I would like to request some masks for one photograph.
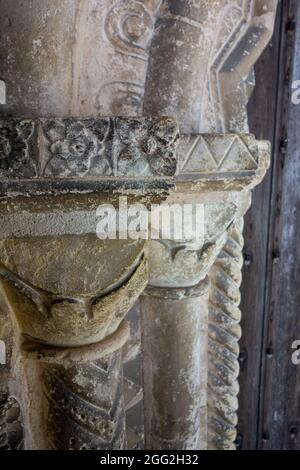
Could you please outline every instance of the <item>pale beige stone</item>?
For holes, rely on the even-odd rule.
[[[145,91],[144,112],[151,114],[166,114],[177,118],[182,131],[187,134],[197,134],[201,132],[234,132],[240,134],[248,131],[247,113],[246,106],[254,84],[253,65],[272,36],[277,0],[262,2],[254,0],[233,2],[229,0],[197,1],[187,0],[181,2],[165,1],[159,13],[149,54],[149,65]],[[221,312],[231,305],[230,316],[235,314],[240,300],[236,297],[239,285],[234,285],[233,293],[231,280],[238,274],[229,269],[225,280],[222,276],[222,266],[233,259],[223,260],[222,242],[232,244],[236,236],[239,242],[236,257],[240,261],[242,248],[240,222],[234,225],[244,215],[250,195],[242,194],[260,182],[268,166],[268,147],[265,143],[256,144],[261,156],[261,167],[259,171],[255,170],[258,160],[253,158],[252,145],[248,142],[248,151],[235,153],[235,148],[245,141],[241,135],[229,136],[227,144],[221,135],[210,138],[192,135],[182,142],[182,159],[179,166],[182,175],[192,182],[191,189],[194,194],[205,192],[213,201],[216,191],[231,191],[235,202],[236,212],[223,233],[224,237],[206,259],[197,261],[196,253],[201,253],[199,245],[192,254],[190,241],[181,242],[180,263],[166,262],[168,255],[161,255],[162,249],[155,244],[150,252],[150,280],[155,285],[179,287],[181,281],[184,285],[193,287],[206,272],[203,267],[209,268],[216,263],[212,270],[211,281],[219,278],[224,296],[221,301]],[[224,370],[219,389],[219,376],[207,378],[204,388],[209,391],[206,414],[207,429],[201,429],[203,448],[234,449],[238,386],[237,382],[239,323],[239,316],[226,324],[222,348],[218,353],[210,342],[206,357],[209,371],[216,367]],[[149,348],[144,358],[144,368],[158,368],[163,378],[164,370]],[[191,444],[189,437],[193,432],[189,421],[182,413],[181,432],[187,439],[181,443],[182,449]],[[234,349],[231,355],[231,364],[236,373],[231,374],[223,364],[229,353],[231,327],[236,330]],[[146,422],[146,431],[148,446],[153,447],[157,444],[155,423]],[[152,395],[145,404],[146,417],[161,399],[152,383]],[[174,391],[180,396],[180,386],[174,381],[168,384],[170,397]],[[211,309],[208,319],[209,332],[213,328],[216,320]],[[221,195],[219,202],[221,210],[225,215],[228,210]],[[217,317],[217,330],[222,329],[224,315]],[[146,299],[147,310],[142,308],[145,316],[151,310],[149,298]],[[253,171],[252,183],[246,179],[247,170]],[[190,313],[182,303],[181,314],[187,317]],[[193,261],[198,268],[198,279],[191,267]],[[227,388],[223,386],[227,379],[232,385]],[[157,413],[153,419],[160,423],[160,417]],[[193,406],[197,409],[198,403],[194,399]],[[160,266],[158,252],[163,260]],[[219,239],[216,231],[214,243]],[[211,302],[215,294],[212,287]],[[216,261],[219,252],[222,257]],[[199,303],[199,316],[202,310]],[[157,327],[156,335],[161,334]],[[192,327],[190,335],[194,338]]]
[[[277,0],[143,0],[113,1],[47,0],[0,0],[2,40],[0,46],[1,77],[7,86],[7,102],[0,110],[2,116],[28,117],[111,116],[169,115],[178,119],[183,138],[179,147],[179,168],[176,191],[169,200],[184,203],[189,192],[192,200],[204,201],[208,222],[205,248],[196,239],[179,245],[155,243],[150,251],[150,283],[162,293],[159,300],[151,287],[143,302],[143,314],[160,321],[144,322],[144,338],[155,336],[157,348],[154,355],[146,344],[144,372],[148,393],[145,399],[147,446],[159,448],[234,448],[237,401],[237,364],[239,329],[238,290],[239,270],[232,270],[233,261],[241,261],[241,219],[247,207],[250,189],[260,182],[267,169],[269,150],[267,145],[245,135],[248,131],[246,104],[254,84],[253,66],[272,33]],[[16,204],[5,226],[6,238],[0,245],[3,261],[8,264],[2,272],[4,294],[18,317],[22,300],[35,321],[41,299],[50,299],[35,288],[48,290],[56,296],[67,295],[80,299],[81,304],[68,304],[53,310],[63,318],[75,312],[77,321],[65,324],[65,332],[73,347],[94,340],[104,340],[105,334],[81,328],[84,320],[80,316],[87,297],[112,285],[116,288],[123,274],[143,250],[137,243],[127,249],[120,243],[116,249],[122,254],[119,265],[113,261],[112,246],[101,246],[101,253],[106,259],[103,271],[87,249],[99,250],[99,244],[84,233],[64,234],[64,241],[52,232],[49,240],[9,240],[6,234],[14,228],[18,210]],[[120,384],[122,380],[120,353],[116,352],[95,367],[88,363],[78,366],[48,364],[41,366],[30,360],[31,368],[23,367],[16,348],[12,347],[12,330],[17,337],[18,325],[10,323],[7,315],[1,318],[1,327],[8,351],[9,363],[1,380],[6,391],[9,376],[11,392],[20,399],[22,394],[31,398],[24,418],[27,431],[26,446],[34,448],[54,447],[85,448],[88,437],[76,429],[73,435],[63,427],[62,416],[50,397],[51,393],[71,417],[71,422],[93,427],[79,397],[82,389],[93,402],[99,389],[105,398],[104,409],[118,411],[105,430],[101,427],[105,419],[100,420],[100,430],[105,436],[104,447],[119,448],[125,447],[124,407]],[[166,335],[159,334],[170,327],[184,378],[190,366],[197,368],[199,363],[181,347],[184,338],[192,338],[191,345],[201,344],[201,378],[194,376],[195,394],[192,377],[181,381],[175,364],[170,360],[169,381],[164,379],[164,370],[159,361],[175,350]],[[121,287],[113,299],[116,304],[95,309],[101,326],[109,333],[115,332],[130,303]],[[221,313],[216,317],[211,306],[216,300],[214,288],[210,290],[210,304],[203,295],[189,298],[186,290],[183,299],[164,299],[168,293],[201,284],[208,273],[212,282],[220,282],[224,295],[219,306]],[[19,325],[27,331],[62,347],[61,325],[54,321],[48,331],[40,318],[36,327],[19,316]],[[219,340],[220,327],[226,327],[222,353],[206,338],[215,326],[214,333]],[[206,373],[215,366],[223,368],[221,390]],[[66,385],[76,392],[75,405],[69,395],[66,403],[60,392]],[[45,209],[41,214],[44,230],[56,215]],[[201,132],[233,132],[244,135],[189,135]],[[17,131],[25,140],[25,149],[28,143],[28,127],[20,126]],[[228,259],[222,250],[224,245],[237,248]],[[182,332],[172,321],[172,311],[183,323]],[[231,306],[228,323],[223,324],[228,299]],[[110,432],[116,425],[121,430],[113,443]],[[134,287],[133,300],[143,288],[143,280]],[[232,375],[223,366],[230,352]],[[172,416],[174,428],[166,424],[165,409]],[[194,317],[205,333],[197,335],[193,321]],[[232,351],[226,337],[233,331],[235,337]],[[19,390],[25,369],[27,389]],[[42,381],[48,394],[46,402],[39,385]],[[232,386],[224,390],[223,383],[232,378]],[[156,312],[157,303],[163,310],[159,319]],[[39,408],[46,411],[47,421],[39,414]],[[181,425],[180,434],[173,436],[179,421]],[[4,153],[7,158],[9,146],[4,142]],[[168,398],[176,394],[176,406]],[[116,307],[119,302],[123,304],[117,316]],[[109,180],[109,170],[105,165],[105,176]],[[83,274],[81,265],[90,266]],[[160,406],[162,392],[165,408]],[[191,425],[191,416],[200,417],[194,421]],[[97,438],[90,444],[97,447]],[[172,261],[171,252],[178,253]],[[38,269],[38,257],[43,261]],[[148,420],[154,408],[153,420]]]

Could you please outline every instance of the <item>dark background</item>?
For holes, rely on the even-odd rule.
[[[249,105],[251,131],[260,139],[267,139],[272,142],[273,151],[271,168],[266,178],[253,194],[253,205],[246,218],[244,258],[245,257],[244,279],[242,288],[243,336],[241,343],[240,407],[237,446],[241,449],[300,449],[300,366],[293,365],[291,359],[292,353],[291,344],[300,339],[300,106],[291,103],[292,81],[300,79],[300,0],[281,0],[279,4],[274,37],[256,67],[256,87]]]

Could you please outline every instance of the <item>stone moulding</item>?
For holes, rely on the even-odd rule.
[[[45,179],[49,178],[100,177],[173,177],[176,171],[176,164],[175,145],[178,135],[178,127],[175,120],[168,118],[104,118],[28,119],[0,119],[0,174],[2,178],[15,178],[19,179],[38,178]]]
[[[76,364],[83,364],[92,361],[102,359],[120,349],[124,346],[129,338],[130,332],[129,326],[127,322],[123,320],[122,322],[114,333],[98,343],[94,343],[90,345],[70,348],[56,347],[48,345],[43,345],[36,342],[25,339],[22,345],[22,352],[25,358],[38,360],[45,363],[62,364],[69,366]]]
[[[257,141],[253,135],[249,134],[236,134],[229,133],[225,134],[204,134],[184,135],[180,137],[177,149],[178,167],[177,182],[189,182],[196,191],[212,191],[223,190],[240,191],[246,187],[258,184],[264,177],[270,163],[270,144],[266,141]]]
[[[20,119],[0,119],[0,194],[31,194],[117,191],[120,187],[125,190],[143,191],[168,190],[176,183],[188,183],[191,190],[240,190],[263,177],[268,167],[270,150],[267,142],[255,140],[254,136],[245,134],[197,134],[180,136],[176,121],[170,118],[120,118],[116,118]]]

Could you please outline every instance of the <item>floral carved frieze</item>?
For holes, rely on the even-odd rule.
[[[8,192],[14,180],[28,186],[26,182],[42,184],[47,182],[56,183],[55,189],[63,189],[65,183],[77,191],[85,190],[80,184],[86,182],[93,185],[99,180],[118,183],[123,180],[137,182],[148,181],[147,185],[163,180],[170,181],[168,184],[194,182],[201,186],[195,189],[202,189],[206,185],[209,190],[239,190],[257,183],[264,175],[268,167],[270,150],[268,143],[257,141],[252,135],[242,134],[204,134],[180,135],[176,121],[171,118],[131,118],[112,117],[108,118],[60,118],[28,120],[10,119],[0,119],[0,171],[1,191]],[[88,189],[98,190],[94,186]]]
[[[178,136],[178,126],[174,120],[167,118],[144,118],[136,119],[115,118],[81,119],[69,118],[67,119],[49,119],[27,120],[8,119],[0,120],[0,175],[1,179],[10,178],[24,179],[33,178],[49,178],[120,177],[124,176],[141,178],[156,177],[174,177],[177,167],[176,145]]]

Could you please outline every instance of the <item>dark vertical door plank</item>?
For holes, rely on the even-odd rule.
[[[300,233],[300,105],[293,105],[291,101],[291,85],[293,80],[300,80],[300,9],[298,0],[284,1],[284,11],[281,46],[280,70],[274,163],[272,182],[270,229],[269,238],[266,299],[265,310],[265,330],[262,352],[262,372],[260,418],[259,420],[258,449],[300,449],[300,434],[298,430],[300,425],[300,366],[293,365],[291,359],[292,352],[291,347],[293,341],[300,338],[300,245],[299,241]]]
[[[239,405],[238,448],[247,449],[255,449],[257,444],[261,352],[262,344],[267,262],[266,251],[267,253],[269,226],[272,169],[270,170],[262,184],[256,188],[253,194],[253,204],[245,219],[245,247],[244,251],[245,263],[243,274],[242,295],[242,325],[243,335],[241,343],[240,366],[241,364]],[[256,81],[256,86],[248,107],[251,132],[259,139],[267,139],[274,144],[275,128],[275,119],[277,103],[280,38],[282,19],[282,3],[279,4],[273,38],[255,67]]]

